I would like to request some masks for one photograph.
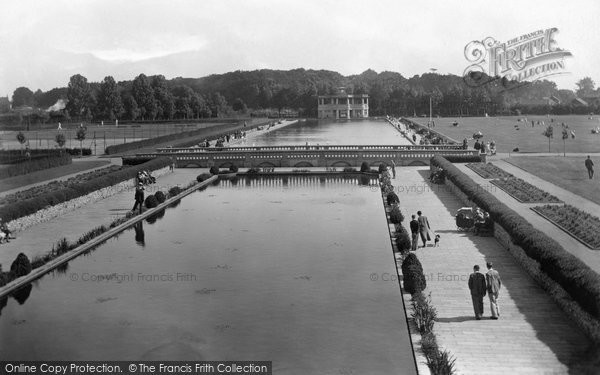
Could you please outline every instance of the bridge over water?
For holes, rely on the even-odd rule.
[[[429,159],[436,155],[449,156],[479,156],[479,151],[472,149],[463,149],[458,145],[327,145],[323,146],[313,145],[305,146],[291,145],[281,146],[232,147],[222,148],[158,148],[156,152],[135,154],[140,158],[151,158],[163,156],[174,156],[178,167],[200,167],[204,168],[214,166],[225,168],[234,165],[244,168],[261,167],[356,167],[365,161],[372,166],[376,166],[383,162],[388,163],[392,160],[399,166],[406,166],[429,165]]]

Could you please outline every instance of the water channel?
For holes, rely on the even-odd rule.
[[[0,358],[22,360],[272,360],[275,374],[357,373],[382,374],[411,374],[416,372],[399,288],[380,193],[367,185],[376,182],[350,178],[290,175],[226,180],[185,197],[177,207],[167,209],[162,217],[127,231],[87,254],[73,260],[65,267],[36,281],[30,288],[0,302]],[[344,133],[344,143],[360,144],[362,139],[346,134],[348,123],[328,123],[329,130],[313,132],[313,142],[326,134]],[[281,144],[289,144],[312,133],[289,126]],[[379,135],[395,131],[384,122],[358,122]],[[259,141],[270,144],[273,134],[265,134]]]

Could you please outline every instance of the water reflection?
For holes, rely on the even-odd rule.
[[[136,243],[142,247],[146,246],[145,245],[145,235],[143,227],[143,221],[140,221],[134,225],[135,235],[135,239]]]

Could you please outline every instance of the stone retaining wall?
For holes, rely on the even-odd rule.
[[[133,178],[105,188],[100,189],[83,196],[52,206],[40,210],[33,214],[10,221],[7,225],[14,232],[18,232],[43,222],[47,221],[88,204],[92,203],[111,196],[128,189],[135,187],[136,179]],[[157,170],[152,171],[152,175],[157,178],[169,172],[169,167],[165,167]]]

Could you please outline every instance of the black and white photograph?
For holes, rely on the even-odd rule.
[[[600,176],[594,173],[600,163],[600,3],[593,0],[476,1],[242,0],[6,0],[0,7],[0,374],[224,374],[411,375],[600,374]]]

